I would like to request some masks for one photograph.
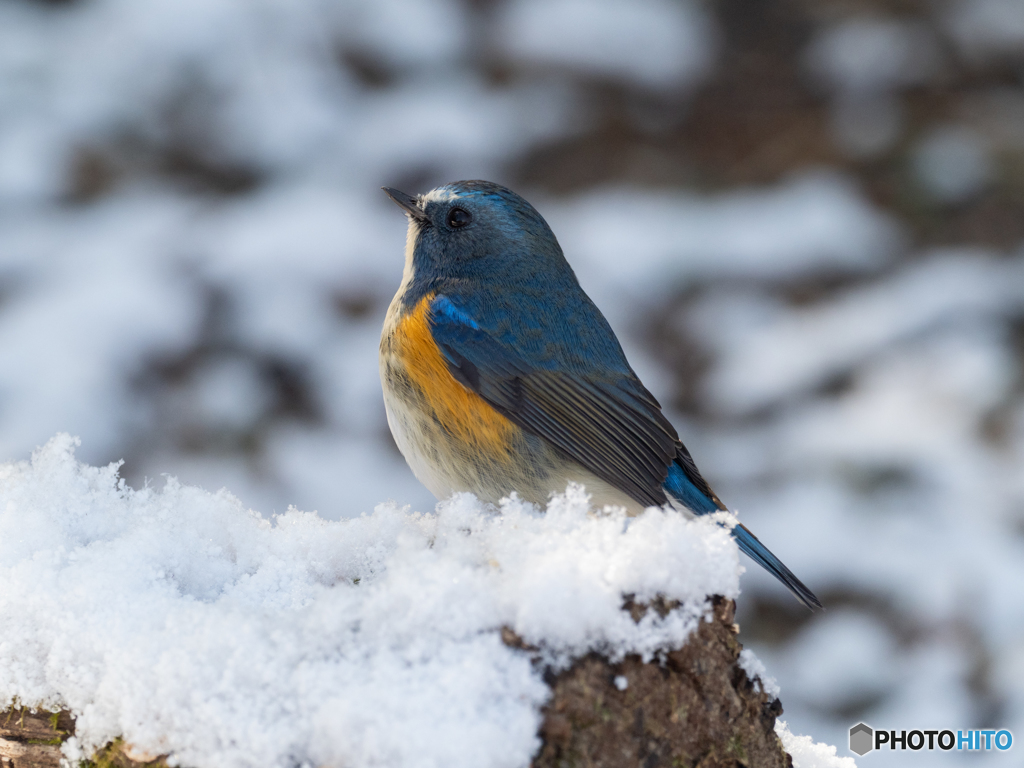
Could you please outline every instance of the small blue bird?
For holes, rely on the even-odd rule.
[[[636,514],[646,507],[669,504],[697,515],[726,509],[703,477],[658,403],[635,375],[606,319],[581,288],[548,224],[528,202],[504,187],[485,181],[460,181],[415,197],[388,187],[383,190],[404,210],[409,219],[403,279],[387,313],[380,346],[380,368],[388,421],[397,444],[419,480],[439,499],[465,490],[492,504],[513,491],[526,500],[541,505],[572,481],[584,484],[596,505],[619,505]],[[822,607],[815,595],[743,525],[731,531],[741,549],[789,588],[810,609]]]

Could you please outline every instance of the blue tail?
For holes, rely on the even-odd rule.
[[[677,460],[671,467],[663,487],[668,494],[698,515],[725,509],[692,464],[692,460],[687,453],[683,460],[692,467],[691,471]],[[740,549],[785,585],[801,603],[811,610],[822,608],[821,602],[787,567],[744,526],[738,524],[731,531]]]
[[[821,602],[794,574],[743,525],[739,524],[732,529],[732,534],[741,550],[778,579],[808,608],[812,610],[823,607]]]

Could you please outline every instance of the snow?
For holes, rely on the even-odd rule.
[[[851,15],[824,26],[817,32],[804,53],[803,62],[810,81],[829,94],[831,99],[831,127],[838,144],[851,156],[863,158],[881,155],[897,141],[903,128],[904,110],[898,95],[906,89],[937,81],[945,69],[941,43],[927,24],[921,21],[873,15]]]
[[[694,85],[709,71],[715,47],[713,23],[698,3],[661,0],[515,0],[504,5],[497,23],[496,39],[509,57],[537,66],[566,66],[594,75],[635,82],[644,87],[685,89]]]
[[[779,672],[786,663],[787,692],[806,700],[826,698],[826,706],[856,706],[858,702],[882,697],[890,688],[899,684],[901,674],[897,644],[879,621],[868,615],[852,610],[829,611],[821,621],[801,632],[795,640],[784,662],[780,660]]]
[[[855,760],[851,757],[838,757],[836,747],[821,743],[817,743],[809,736],[792,734],[785,721],[777,720],[775,730],[782,742],[785,750],[793,757],[793,768],[856,768]]]
[[[499,511],[461,494],[424,515],[387,502],[368,515],[331,522],[293,508],[268,520],[225,491],[212,494],[168,478],[161,488],[130,489],[118,476],[118,464],[95,469],[73,458],[78,441],[62,434],[34,453],[30,462],[0,464],[0,706],[69,707],[77,718],[76,737],[65,746],[65,756],[78,760],[117,735],[149,754],[170,753],[183,765],[215,766],[322,764],[417,766],[525,766],[538,746],[539,710],[548,697],[543,672],[595,649],[615,660],[634,652],[647,659],[681,644],[710,610],[707,594],[738,595],[738,552],[720,516],[693,520],[655,508],[634,519],[615,509],[591,511],[584,491],[572,485],[544,511],[510,498]],[[652,610],[637,624],[621,607],[624,593],[644,603],[661,594],[682,604],[663,618]],[[501,643],[502,626],[541,649],[536,658]]]
[[[979,193],[992,181],[995,174],[994,164],[984,140],[972,129],[955,126],[940,126],[921,139],[914,153],[914,169],[919,182],[934,198],[944,203],[960,203]]]
[[[591,192],[553,209],[547,217],[569,258],[583,269],[598,274],[602,283],[618,286],[659,281],[664,287],[681,284],[689,277],[719,275],[754,275],[791,276],[829,267],[856,271],[883,263],[901,244],[898,226],[870,204],[845,178],[826,171],[799,173],[772,187],[739,191],[714,196],[613,188]],[[636,232],[642,232],[642,247],[637,247]]]
[[[966,55],[975,59],[982,59],[1019,53],[1024,46],[1024,3],[1019,0],[960,0],[950,5],[945,15],[945,21],[954,39]]]
[[[796,308],[769,304],[756,313],[748,307],[744,314],[737,313],[735,303],[724,303],[716,296],[696,308],[694,322],[707,331],[718,330],[720,357],[707,383],[707,396],[723,411],[743,413],[762,408],[795,392],[815,387],[892,344],[925,333],[934,328],[975,317],[1010,315],[1024,305],[1024,299],[1017,287],[1024,281],[1024,259],[1005,260],[977,250],[955,251],[944,250],[931,253],[927,258],[893,274],[884,282],[853,287],[828,304]],[[759,370],[758,379],[750,380],[748,371]]]
[[[427,0],[423,2],[409,3],[398,0],[382,0],[378,2],[359,4],[350,8],[343,30],[346,43],[364,50],[383,54],[390,63],[405,68],[421,67],[454,60],[463,55],[468,45],[468,22],[455,0]]]
[[[744,649],[740,654],[738,663],[753,683],[756,691],[763,691],[774,700],[778,698],[780,690],[775,679],[768,676],[766,668],[751,649]]]
[[[904,127],[905,111],[901,102],[896,96],[888,92],[840,93],[833,99],[831,107],[830,124],[834,138],[845,153],[855,158],[864,159],[883,155],[899,138]]]
[[[928,81],[935,73],[939,60],[937,42],[923,23],[866,17],[847,19],[818,33],[807,51],[807,67],[830,88],[851,93],[862,93],[893,90]]]

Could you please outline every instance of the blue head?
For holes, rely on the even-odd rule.
[[[469,284],[483,290],[492,287],[515,292],[546,284],[549,291],[567,283],[576,284],[576,280],[550,227],[531,204],[507,188],[487,181],[461,181],[445,185],[416,197],[388,188],[384,189],[407,213],[410,223],[407,257],[407,277],[413,277],[406,300],[414,302],[426,292],[434,290],[450,291],[453,286]]]
[[[427,294],[444,294],[494,336],[540,367],[595,368],[614,371],[630,371],[620,347],[605,319],[582,290],[551,229],[530,203],[502,186],[487,181],[462,181],[448,184],[416,197],[385,187],[385,191],[405,210],[409,218],[405,274],[398,299],[410,310]]]

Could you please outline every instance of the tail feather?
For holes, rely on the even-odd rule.
[[[697,471],[690,456],[683,448],[680,457],[670,468],[664,487],[667,494],[698,515],[702,515],[726,509]],[[770,550],[768,550],[745,526],[737,524],[731,531],[740,549],[778,579],[807,607],[812,610],[822,607],[822,603]]]
[[[808,608],[812,610],[818,609],[823,607],[819,599],[769,550],[744,525],[738,524],[732,530],[732,534],[740,549],[778,579],[793,593],[796,598]]]

